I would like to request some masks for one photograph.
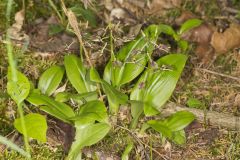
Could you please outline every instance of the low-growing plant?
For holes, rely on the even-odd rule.
[[[187,60],[186,54],[174,53],[162,57],[155,61],[151,58],[158,39],[159,35],[163,33],[174,37],[183,53],[186,51],[188,46],[186,41],[180,39],[180,35],[190,29],[199,25],[201,21],[194,19],[183,24],[177,34],[170,26],[164,25],[151,25],[144,30],[136,39],[126,45],[116,54],[112,54],[102,77],[99,74],[96,68],[92,67],[86,67],[83,62],[83,59],[73,55],[66,55],[64,58],[64,66],[52,66],[41,75],[36,89],[32,88],[27,78],[21,73],[17,71],[17,81],[13,81],[10,76],[13,72],[9,69],[8,93],[18,105],[23,104],[25,100],[34,105],[39,107],[39,109],[75,127],[76,131],[75,140],[72,145],[67,158],[71,160],[77,159],[81,159],[81,152],[84,147],[93,145],[98,142],[106,136],[114,124],[108,120],[117,115],[120,105],[129,105],[131,108],[132,121],[129,125],[129,129],[134,129],[138,126],[138,119],[142,116],[154,116],[161,113],[161,108],[170,97],[175,87]],[[169,139],[178,144],[184,144],[186,140],[184,128],[192,122],[195,118],[192,113],[186,111],[182,111],[174,114],[167,118],[163,118],[160,120],[150,120],[143,124],[142,131],[151,128],[159,132],[161,136]],[[45,116],[35,113],[31,113],[24,116],[25,122],[23,123],[20,119],[16,119],[14,123],[15,128],[26,137],[28,136],[42,142],[46,142],[46,134],[47,126]],[[77,93],[61,92],[56,94],[56,90],[64,78],[65,71],[68,80]],[[131,143],[126,149],[123,155],[123,159],[127,159],[129,153],[133,147]],[[123,89],[133,83],[136,78],[137,80],[129,95]],[[75,109],[69,105],[71,100],[75,102],[79,105]],[[106,95],[108,103],[104,103],[102,94]],[[106,104],[109,104],[107,108]]]

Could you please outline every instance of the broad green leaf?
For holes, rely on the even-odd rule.
[[[187,102],[187,106],[191,108],[198,108],[202,106],[204,106],[202,102],[195,98],[189,98]]]
[[[151,103],[145,102],[144,105],[144,112],[146,116],[151,116],[159,114],[159,112]]]
[[[102,139],[104,138],[111,128],[112,127],[108,125],[110,124],[102,123],[95,123],[97,124],[81,125],[76,125],[76,133],[75,140],[72,145],[69,153],[68,158],[70,160],[74,160],[77,158],[83,147],[90,146],[97,143],[98,142]]]
[[[94,92],[89,92],[81,94],[74,94],[65,92],[61,92],[56,95],[55,100],[61,102],[66,102],[70,100],[71,99],[81,104],[86,101],[88,101],[94,99],[96,96],[97,98],[97,92],[93,91]]]
[[[67,75],[68,78],[70,82],[77,91],[79,94],[84,93],[94,91],[96,90],[96,86],[89,80],[88,81],[87,74],[87,70],[84,66],[80,58],[79,58],[74,55],[66,55],[64,59],[64,63]]]
[[[7,74],[8,80],[7,87],[7,91],[11,98],[19,105],[26,99],[30,91],[30,83],[28,79],[25,75],[18,71],[17,72],[17,79],[15,82],[11,76],[12,74],[9,68],[8,72],[8,76]]]
[[[172,36],[176,34],[172,27],[168,25],[162,24],[160,24],[159,27],[160,32],[161,32],[168,35]]]
[[[112,86],[104,80],[101,79],[97,71],[93,68],[91,68],[90,71],[90,80],[99,83],[101,83],[104,91],[107,96],[110,108],[110,111],[113,113],[117,113],[119,105],[122,104],[126,104],[128,100],[128,96],[124,94]]]
[[[97,70],[93,67],[91,67],[90,70],[90,80],[94,82],[101,83],[102,83],[103,80],[101,79]]]
[[[61,83],[64,73],[65,72],[63,67],[57,66],[52,66],[44,72],[41,76],[39,80],[38,87],[44,95],[45,94],[49,96],[52,95],[59,85]]]
[[[30,157],[29,153],[28,153],[15,144],[11,141],[4,137],[0,135],[0,143],[4,144],[5,145],[9,148],[18,152],[22,155],[28,158],[30,158]]]
[[[168,128],[168,127],[165,123],[164,121],[151,120],[147,122],[149,126],[155,130],[163,135],[163,136],[171,139],[172,138],[172,134],[173,134],[170,128]]]
[[[103,102],[102,102],[98,100],[93,100],[95,101],[90,101],[80,107],[79,113],[74,117],[73,117],[69,119],[75,121],[75,123],[79,125],[81,124],[85,124],[92,123],[96,121],[101,122],[107,122],[108,120],[107,110],[106,107]]]
[[[131,128],[136,128],[138,121],[139,118],[143,112],[143,102],[139,101],[136,101],[132,100],[131,102],[130,100],[131,108],[131,113],[133,120],[132,118],[131,124]]]
[[[85,20],[89,22],[92,27],[96,27],[97,23],[96,17],[93,11],[89,9],[86,9],[79,5],[75,5],[74,7],[70,8],[76,15],[77,16],[82,16],[84,19]]]
[[[66,102],[70,100],[71,94],[72,93],[65,92],[61,92],[57,94],[56,93],[55,99],[56,101],[61,102]]]
[[[186,143],[186,138],[185,131],[183,130],[179,130],[181,131],[173,132],[173,136],[172,140],[177,144],[181,145]]]
[[[110,111],[114,112],[112,113],[117,113],[119,105],[122,104],[126,104],[128,100],[128,96],[125,94],[119,91],[107,83],[108,82],[103,81],[102,84],[105,94],[106,93],[108,100],[110,108]]]
[[[109,82],[115,87],[119,87],[133,80],[134,79],[144,70],[147,63],[148,59],[151,55],[155,45],[157,39],[159,34],[158,26],[154,25],[150,26],[144,30],[144,32],[135,39],[120,49],[116,56],[116,58],[111,58],[106,67],[104,73],[104,78],[109,84]]]
[[[124,151],[121,157],[122,160],[128,160],[129,159],[129,155],[134,146],[133,147],[133,142],[131,141],[127,146]]]
[[[188,42],[184,40],[181,40],[177,42],[178,46],[180,47],[182,52],[186,52],[186,51],[188,48]]]
[[[34,113],[30,113],[30,114],[24,116],[26,129],[27,135],[32,138],[37,139],[37,140],[42,142],[46,142],[46,140],[47,124],[46,117],[39,114]],[[19,132],[23,134],[23,131],[20,118],[16,118],[14,122],[14,126]]]
[[[202,24],[202,21],[198,19],[191,19],[189,20],[188,20],[182,24],[181,29],[180,27],[179,33],[180,35],[187,31],[196,27],[197,27]]]
[[[161,108],[166,102],[169,99],[173,92],[186,62],[187,58],[185,55],[181,54],[171,54],[161,58],[156,62],[155,67],[148,68],[140,78],[135,86],[132,91],[130,96],[130,100],[134,100],[141,101],[144,103],[144,111],[145,115],[151,115],[151,116],[158,113],[157,110],[160,111]]]
[[[56,101],[53,99],[47,96],[35,93],[30,93],[29,97],[27,99],[28,102],[32,103],[32,104],[37,106],[41,106],[40,109],[57,118],[60,119],[65,122],[70,123],[72,122],[68,120],[68,119],[75,116],[75,114],[72,108],[69,106],[67,104]]]
[[[186,111],[181,111],[177,112],[169,117],[166,121],[167,126],[168,126],[171,131],[178,131],[182,130],[192,122],[195,118],[194,114],[190,112]]]

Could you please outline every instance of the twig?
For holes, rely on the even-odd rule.
[[[199,109],[184,107],[174,103],[170,102],[171,103],[166,104],[164,108],[161,112],[161,115],[164,116],[168,116],[175,113],[179,111],[188,111],[192,113],[197,117],[195,118],[201,122],[206,123],[207,123],[214,126],[227,128],[230,129],[236,130],[240,130],[240,117],[225,113],[221,113],[214,111],[204,111]]]
[[[221,73],[220,73],[206,69],[200,68],[196,68],[194,69],[198,70],[212,74],[227,78],[232,79],[238,81],[240,81],[240,78],[225,74]]]
[[[224,7],[223,10],[224,10],[231,13],[236,14],[240,12],[239,10],[232,8],[228,7]]]
[[[140,143],[150,149],[156,153],[162,158],[165,160],[168,160],[170,158],[168,157],[167,156],[160,153],[158,151],[147,144],[145,143],[139,138],[130,130],[129,129],[119,125],[114,125],[121,129],[125,130],[130,133],[130,135],[134,138]]]

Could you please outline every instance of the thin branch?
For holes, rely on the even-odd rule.
[[[213,126],[222,127],[235,130],[240,130],[240,117],[232,115],[233,114],[227,113],[221,113],[214,111],[205,111],[198,109],[181,106],[175,103],[171,102],[167,104],[166,104],[164,108],[161,112],[161,116],[169,116],[179,111],[188,111],[194,114],[195,115],[197,120],[201,122],[206,123]]]
[[[202,68],[193,68],[197,70],[198,70],[212,74],[223,77],[231,79],[238,81],[240,81],[240,78],[225,74],[221,73],[220,73],[206,69]]]

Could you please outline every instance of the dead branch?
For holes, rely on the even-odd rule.
[[[194,114],[195,115],[197,120],[201,122],[206,123],[213,126],[222,127],[235,130],[240,130],[240,117],[225,113],[221,113],[214,111],[206,111],[206,112],[202,110],[193,108],[183,107],[177,104],[171,102],[167,104],[166,104],[164,109],[161,112],[163,116],[168,116],[178,111],[182,111],[185,110],[190,112]]]

